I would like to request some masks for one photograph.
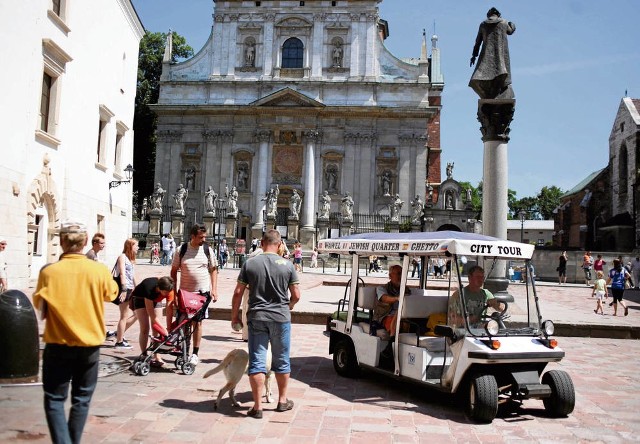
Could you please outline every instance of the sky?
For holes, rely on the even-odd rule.
[[[453,178],[477,185],[482,179],[483,146],[477,118],[477,96],[467,85],[473,70],[469,62],[479,25],[491,6],[498,8],[504,19],[515,23],[516,31],[509,39],[513,88],[516,96],[516,110],[512,124],[508,151],[509,167],[509,188],[515,191],[517,199],[536,195],[542,187],[555,185],[565,191],[571,189],[589,174],[607,166],[609,154],[608,141],[615,116],[626,91],[629,97],[640,98],[640,42],[639,38],[640,0],[538,0],[534,1],[484,0],[383,0],[379,5],[379,16],[388,21],[390,34],[384,45],[397,57],[420,57],[422,30],[426,29],[429,48],[434,30],[437,35],[445,84],[442,96],[441,135],[442,177],[447,163],[454,162]],[[184,36],[195,52],[202,48],[211,33],[213,0],[132,0],[146,30],[153,32],[166,32],[171,29]]]

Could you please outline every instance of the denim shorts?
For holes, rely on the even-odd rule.
[[[290,336],[291,322],[282,323],[270,321],[260,321],[252,320],[248,322],[248,333],[249,363],[248,374],[267,373],[266,365],[268,344],[271,343],[272,361],[271,370],[275,373],[290,373]]]

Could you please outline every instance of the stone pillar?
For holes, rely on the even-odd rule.
[[[294,239],[299,240],[299,223],[298,218],[293,218],[290,216],[287,221],[287,237],[290,239]]]
[[[340,235],[341,237],[346,236],[351,234],[351,232],[353,225],[353,221],[349,220],[348,221],[344,220],[340,222]]]
[[[316,194],[315,187],[316,178],[315,163],[315,146],[320,136],[319,131],[309,131],[305,133],[306,139],[306,148],[304,169],[305,185],[305,194],[302,218],[303,227],[307,229],[314,227]]]
[[[508,162],[507,153],[510,130],[509,126],[513,118],[515,107],[515,99],[479,99],[478,104],[478,119],[481,124],[482,139],[484,143],[483,174],[483,234],[502,239],[507,239],[508,190]],[[509,282],[506,277],[506,261],[497,261],[492,276],[485,285],[490,291],[506,291]]]
[[[329,221],[327,220],[319,220],[317,221],[318,233],[318,240],[327,239],[329,236]]]
[[[420,232],[422,231],[422,227],[420,223],[418,222],[412,222],[411,228],[411,232]]]
[[[392,233],[399,233],[399,221],[390,221],[392,220],[388,221],[389,231]]]
[[[256,193],[254,197],[255,201],[254,222],[252,229],[253,232],[259,231],[262,232],[262,227],[264,222],[263,218],[266,202],[260,199],[265,197],[267,190],[267,175],[269,160],[269,149],[270,131],[263,130],[256,133],[256,137],[259,142],[258,162],[257,163],[258,172],[255,186]]]
[[[276,218],[272,216],[267,216],[265,221],[264,223],[265,227],[265,231],[272,230],[270,229],[275,229]]]
[[[162,234],[162,213],[160,212],[154,213],[153,210],[149,212],[149,226],[147,238],[147,245],[151,245],[152,243],[159,242]]]
[[[228,239],[231,238],[235,239],[236,225],[237,217],[235,216],[227,216],[225,220],[225,235],[224,237]]]
[[[185,215],[181,214],[171,214],[171,233],[177,246],[179,245],[185,240],[184,231],[184,225]]]
[[[264,15],[264,43],[262,47],[262,53],[263,61],[262,65],[263,69],[263,79],[270,79],[273,75],[272,66],[273,68],[273,51],[272,51],[274,36],[274,26],[275,14],[269,13]],[[257,51],[256,56],[259,55]]]
[[[203,216],[203,223],[206,229],[207,235],[206,239],[209,244],[213,245],[215,238],[215,221],[216,219],[213,213],[205,213]]]

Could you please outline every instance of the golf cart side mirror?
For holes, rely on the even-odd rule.
[[[445,325],[436,325],[434,329],[434,334],[437,336],[441,336],[453,339],[455,339],[456,336],[454,330],[451,326]]]
[[[494,295],[495,299],[499,302],[502,303],[510,303],[514,302],[514,298],[513,295],[509,294],[505,294],[507,295]]]

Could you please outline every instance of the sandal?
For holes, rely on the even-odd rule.
[[[164,361],[160,361],[155,359],[153,359],[150,361],[150,365],[153,367],[159,368],[165,365],[165,363]]]
[[[279,412],[283,412],[288,411],[292,409],[294,405],[294,402],[288,399],[284,403],[280,402],[277,404],[276,411]]]
[[[263,416],[263,411],[261,410],[257,410],[253,408],[252,408],[247,412],[247,416],[250,417],[257,419],[261,419]]]

